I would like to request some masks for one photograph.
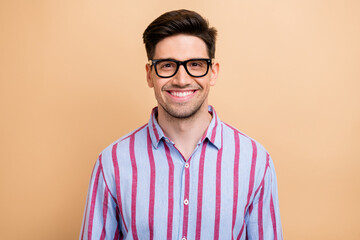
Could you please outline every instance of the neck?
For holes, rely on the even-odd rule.
[[[189,159],[197,144],[204,134],[211,121],[212,117],[208,111],[207,105],[202,107],[192,116],[188,118],[176,118],[171,116],[163,109],[159,106],[158,115],[158,122],[164,133],[164,134],[174,142],[176,147],[181,153],[185,159],[184,160]]]

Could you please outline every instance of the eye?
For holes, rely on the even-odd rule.
[[[207,63],[201,60],[194,60],[196,61],[191,61],[188,63],[188,67],[195,69],[198,68],[203,68],[206,64]]]
[[[171,61],[162,61],[158,63],[158,68],[165,70],[169,69],[173,69],[176,68],[176,63],[175,63]]]

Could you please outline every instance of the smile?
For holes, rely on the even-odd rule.
[[[190,95],[194,93],[195,91],[193,90],[191,91],[169,91],[169,92],[172,96],[179,97],[185,97]]]

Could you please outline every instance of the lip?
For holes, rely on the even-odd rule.
[[[166,90],[167,95],[172,99],[176,101],[181,101],[181,102],[190,100],[197,92],[197,90],[195,89],[187,89],[185,90]]]

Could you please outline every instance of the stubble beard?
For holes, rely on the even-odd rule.
[[[190,106],[191,109],[180,112],[176,110],[176,106],[174,107],[170,107],[165,104],[163,104],[159,103],[166,113],[167,113],[168,117],[175,119],[183,119],[181,120],[189,119],[195,116],[199,111],[203,105],[205,100],[203,100],[200,105],[194,106]],[[179,108],[183,107],[180,105],[186,105],[184,104],[180,104]]]
[[[207,92],[203,98],[204,99],[199,99],[195,102],[191,104],[192,103],[178,103],[175,105],[167,104],[166,102],[162,101],[158,101],[158,105],[165,111],[167,116],[170,120],[174,120],[178,119],[180,120],[184,120],[193,118],[200,110],[203,106],[207,98],[209,93]],[[196,89],[199,91],[204,91],[204,89],[200,86],[185,86],[188,88]],[[163,87],[160,91],[167,91],[167,87]],[[158,99],[159,100],[162,98]],[[188,105],[190,106],[185,106]]]

